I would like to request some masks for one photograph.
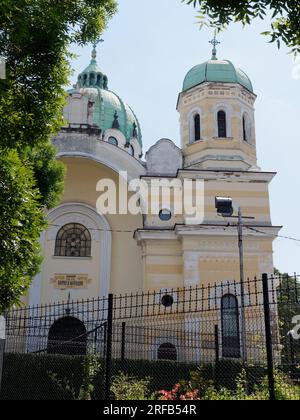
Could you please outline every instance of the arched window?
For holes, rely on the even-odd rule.
[[[251,126],[249,118],[247,114],[244,114],[243,117],[243,140],[247,142],[250,142],[251,138]]]
[[[108,139],[108,143],[115,146],[118,146],[118,140],[114,137],[109,137]]]
[[[173,344],[169,343],[164,343],[159,347],[157,357],[158,360],[162,360],[177,361],[177,350],[175,346]]]
[[[132,156],[134,157],[135,154],[134,147],[130,144],[128,148],[128,153]]]
[[[194,117],[194,139],[195,141],[199,141],[201,138],[201,119],[199,114],[196,114]]]
[[[64,317],[55,322],[51,327],[48,336],[48,343],[47,350],[48,354],[78,355],[86,355],[87,351],[87,333],[86,329],[84,325],[81,321],[76,318],[70,317]]]
[[[68,224],[60,229],[57,235],[55,247],[55,256],[64,257],[91,257],[91,236],[89,230],[83,226],[79,224]]]
[[[247,142],[248,141],[247,136],[246,120],[246,116],[244,114],[243,119],[243,140]]]
[[[218,122],[218,137],[221,138],[226,138],[227,136],[227,130],[226,115],[225,111],[221,110],[222,111],[219,111],[217,116]]]
[[[237,298],[233,295],[228,294],[223,297],[221,306],[222,330],[222,339],[223,357],[234,358],[238,358],[241,356],[240,349],[239,322],[239,315],[238,302]]]

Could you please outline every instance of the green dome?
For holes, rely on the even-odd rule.
[[[241,85],[249,91],[253,93],[254,92],[252,83],[249,77],[241,70],[236,68],[230,61],[226,60],[219,60],[213,59],[201,64],[196,66],[191,69],[187,74],[184,81],[183,87],[183,91],[188,90],[196,86],[206,82],[236,83]]]
[[[112,128],[120,130],[124,135],[128,143],[129,143],[132,138],[136,138],[142,147],[142,135],[139,122],[132,109],[115,93],[108,89],[108,78],[102,71],[98,65],[96,59],[96,51],[94,47],[91,61],[88,67],[83,72],[79,74],[77,82],[73,89],[67,92],[71,95],[77,92],[87,97],[92,104],[94,109],[93,116],[93,124],[99,127],[103,133]]]

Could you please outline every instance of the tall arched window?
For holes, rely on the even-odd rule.
[[[84,325],[81,321],[76,318],[70,317],[64,317],[55,322],[51,327],[48,336],[48,343],[47,350],[48,354],[78,355],[85,355],[87,352],[87,333],[86,329]]]
[[[243,140],[247,142],[250,142],[251,138],[251,125],[250,120],[247,114],[244,114],[243,117]]]
[[[227,136],[227,127],[226,116],[226,112],[222,110],[220,111],[219,111],[217,116],[218,122],[218,137],[221,138],[226,138]]]
[[[201,119],[199,114],[196,114],[194,117],[194,140],[197,141],[201,139]]]
[[[88,229],[82,225],[78,224],[68,224],[61,228],[58,233],[56,238],[55,251],[55,256],[64,257],[91,257],[91,237],[90,233]]]
[[[246,116],[244,114],[243,119],[243,140],[247,142],[248,141],[247,134],[247,129],[246,124],[247,124],[246,120]]]
[[[173,344],[169,343],[165,343],[159,346],[157,357],[158,360],[162,360],[177,361],[177,350],[175,346]]]
[[[234,358],[238,358],[241,356],[240,347],[239,324],[239,315],[238,302],[237,298],[233,295],[228,294],[223,297],[221,306],[222,330],[222,339],[223,357]]]

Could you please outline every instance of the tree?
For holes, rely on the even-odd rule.
[[[290,276],[287,274],[281,274],[279,271],[275,270],[275,275],[279,280],[279,285],[277,293],[278,301],[278,310],[280,334],[283,347],[282,355],[284,363],[290,362],[293,357],[290,353],[294,353],[294,357],[300,360],[300,344],[299,340],[292,340],[290,333],[295,326],[293,323],[293,318],[300,315],[300,283],[298,278]]]
[[[219,29],[233,22],[240,22],[244,25],[249,25],[254,19],[258,18],[263,20],[267,19],[269,13],[271,16],[271,29],[262,34],[270,36],[270,42],[276,42],[279,48],[283,42],[290,48],[293,53],[300,53],[300,2],[297,0],[212,0],[181,0],[185,3],[194,5],[194,7],[199,7],[199,18],[201,25],[212,26]]]
[[[98,38],[104,29],[107,22],[116,10],[115,0],[1,0],[0,23],[0,55],[6,59],[6,80],[0,80],[0,156],[4,156],[1,162],[6,168],[1,168],[0,189],[1,203],[5,206],[0,212],[1,237],[0,249],[7,249],[8,244],[13,244],[17,235],[20,245],[30,238],[32,242],[27,251],[25,246],[15,248],[9,245],[9,252],[1,253],[0,286],[0,309],[8,308],[18,300],[19,296],[25,292],[29,284],[29,278],[36,272],[40,253],[37,245],[40,233],[45,226],[41,212],[54,206],[58,203],[63,188],[65,168],[55,158],[55,150],[52,145],[51,139],[63,125],[62,111],[66,95],[64,89],[70,74],[70,67],[68,49],[71,43],[83,45]],[[24,222],[21,210],[24,198],[30,210],[29,214],[33,224],[31,229],[20,229]],[[10,177],[13,173],[22,175],[22,179],[28,178],[28,183],[20,183]],[[26,259],[20,258],[23,251]],[[17,234],[14,226],[19,226]],[[16,190],[18,194],[15,200]]]
[[[39,237],[45,224],[43,211],[40,207],[38,190],[34,186],[32,171],[22,164],[16,151],[8,151],[2,151],[0,158],[0,186],[1,190],[0,199],[0,219],[1,223],[0,236],[0,313],[6,309],[13,303],[18,303],[19,297],[24,294],[30,283],[31,278],[37,273],[40,264],[39,249]]]

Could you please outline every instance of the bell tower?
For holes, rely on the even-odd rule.
[[[243,171],[258,170],[257,164],[255,122],[255,111],[254,106],[256,98],[250,78],[241,70],[237,68],[228,60],[218,60],[216,47],[219,43],[215,37],[209,42],[213,45],[212,58],[205,62],[192,68],[185,77],[182,91],[179,96],[177,107],[180,116],[181,138],[181,145],[184,155],[184,168],[212,170],[239,170]]]

